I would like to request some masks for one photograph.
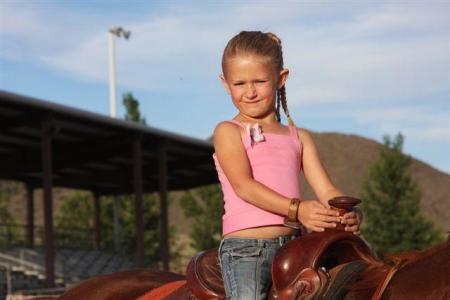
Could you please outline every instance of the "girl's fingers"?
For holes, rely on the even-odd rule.
[[[324,230],[324,228],[318,226],[310,225],[311,226],[307,227],[309,229],[316,232],[323,232]]]
[[[315,213],[318,214],[329,216],[339,216],[339,213],[335,210],[323,208],[316,208]]]
[[[356,225],[358,224],[358,220],[355,218],[349,218],[345,219],[342,219],[342,223],[341,221],[342,224],[351,225]]]
[[[314,224],[312,225],[317,226],[323,228],[334,228],[336,227],[336,223],[332,222],[326,222],[315,220],[316,221],[312,221],[311,224]]]
[[[347,226],[345,227],[345,231],[354,232],[355,232],[359,231],[359,226],[355,225],[351,226]]]
[[[316,215],[318,216],[314,219],[321,221],[330,222],[338,222],[338,224],[341,220],[341,218],[339,217],[334,216],[320,215]]]
[[[354,212],[349,212],[347,213],[346,213],[342,216],[345,218],[356,218],[356,213]]]

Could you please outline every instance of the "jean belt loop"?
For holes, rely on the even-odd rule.
[[[280,248],[282,246],[284,241],[283,240],[283,236],[279,236],[278,239]]]
[[[224,239],[222,238],[219,245],[218,252],[218,258],[220,267],[222,266],[221,259],[221,249],[223,245],[224,241]]]

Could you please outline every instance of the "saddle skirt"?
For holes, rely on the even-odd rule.
[[[317,299],[321,295],[332,293],[336,293],[336,288],[331,287],[332,283],[341,282],[347,282],[354,280],[348,275],[343,279],[336,280],[336,276],[350,273],[354,275],[365,267],[367,263],[377,259],[366,242],[357,236],[349,232],[334,230],[327,230],[319,233],[313,233],[298,237],[288,242],[277,251],[272,266],[272,286],[269,295],[269,299],[285,300],[304,299]],[[187,269],[187,284],[192,294],[201,299],[226,299],[218,256],[218,248],[200,252],[191,259]]]
[[[197,254],[193,257],[188,265],[186,273],[188,287],[193,294],[200,299],[226,299],[224,286],[218,254],[218,247],[210,250],[204,251]]]

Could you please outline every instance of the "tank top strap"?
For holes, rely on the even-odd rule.
[[[236,120],[232,119],[231,120],[227,120],[227,122],[230,122],[237,125],[243,129],[242,141],[244,146],[246,150],[250,147],[251,147],[251,140],[250,131],[249,127]]]
[[[298,132],[297,127],[293,125],[289,125],[288,128],[289,126],[290,135],[293,140],[295,145],[297,146],[299,151],[301,151],[302,146],[301,141],[300,141]]]

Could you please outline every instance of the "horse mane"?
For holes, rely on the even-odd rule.
[[[382,254],[382,259],[369,261],[367,267],[361,274],[359,280],[350,286],[347,286],[347,290],[357,292],[370,290],[376,288],[384,278],[389,270],[395,266],[401,263],[403,268],[406,265],[413,263],[431,256],[438,252],[439,252],[446,248],[450,247],[450,239],[445,242],[423,251],[415,250],[411,250],[394,254]]]

